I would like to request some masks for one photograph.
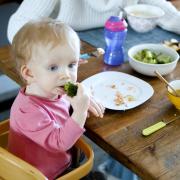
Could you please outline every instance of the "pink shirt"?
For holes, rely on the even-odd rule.
[[[62,173],[71,163],[71,154],[69,151],[75,143],[80,137],[84,131],[69,115],[69,104],[62,96],[55,100],[49,100],[42,98],[34,96],[29,95],[25,95],[24,90],[25,89],[21,89],[13,104],[11,109],[10,120],[9,150],[13,153],[31,164],[36,167],[50,179],[54,179],[58,175]]]

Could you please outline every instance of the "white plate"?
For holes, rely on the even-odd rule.
[[[106,72],[102,72],[94,75],[82,81],[82,84],[86,86],[91,91],[94,96],[95,99],[103,104],[106,108],[114,110],[125,110],[133,108],[139,105],[140,105],[146,101],[153,95],[154,91],[151,85],[144,81],[131,75],[119,72],[112,71],[108,71]],[[119,94],[123,98],[123,102],[121,103],[116,104],[115,102],[117,98],[117,94]]]

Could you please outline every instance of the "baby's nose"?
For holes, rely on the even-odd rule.
[[[60,78],[60,79],[67,80],[65,79],[70,79],[70,74],[67,68],[62,68],[59,74]]]
[[[70,78],[70,76],[68,72],[64,73],[62,73],[59,75],[60,79],[65,80],[69,80]]]

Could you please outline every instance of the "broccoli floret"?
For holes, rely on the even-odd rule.
[[[140,61],[142,61],[143,57],[141,53],[142,52],[138,52],[138,53],[134,55],[134,58]]]
[[[171,57],[167,55],[161,54],[158,56],[157,55],[157,60],[159,64],[163,64],[172,62]]]
[[[78,86],[70,82],[69,82],[64,85],[64,89],[68,96],[72,97],[76,96],[77,92]]]
[[[172,60],[170,56],[160,53],[160,54],[153,52],[152,51],[147,49],[144,49],[140,51],[135,54],[134,57],[137,60],[145,63],[156,64],[163,64],[172,62]]]
[[[154,55],[150,50],[144,49],[146,50],[142,50],[144,51],[143,55],[144,53],[144,58],[148,59],[152,59]]]

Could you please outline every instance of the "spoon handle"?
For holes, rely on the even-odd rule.
[[[159,79],[167,84],[176,96],[178,96],[177,92],[175,90],[168,82],[165,78],[163,78],[161,74],[156,70],[155,73]]]
[[[157,123],[144,129],[143,128],[142,134],[145,136],[147,136],[153,133],[166,126],[166,125],[167,124],[162,121],[161,121]]]
[[[178,116],[168,121],[164,122],[165,121],[161,121],[157,123],[155,123],[155,124],[148,127],[142,130],[142,134],[145,136],[147,136],[159,130],[164,127],[168,124],[180,118],[180,116]]]

